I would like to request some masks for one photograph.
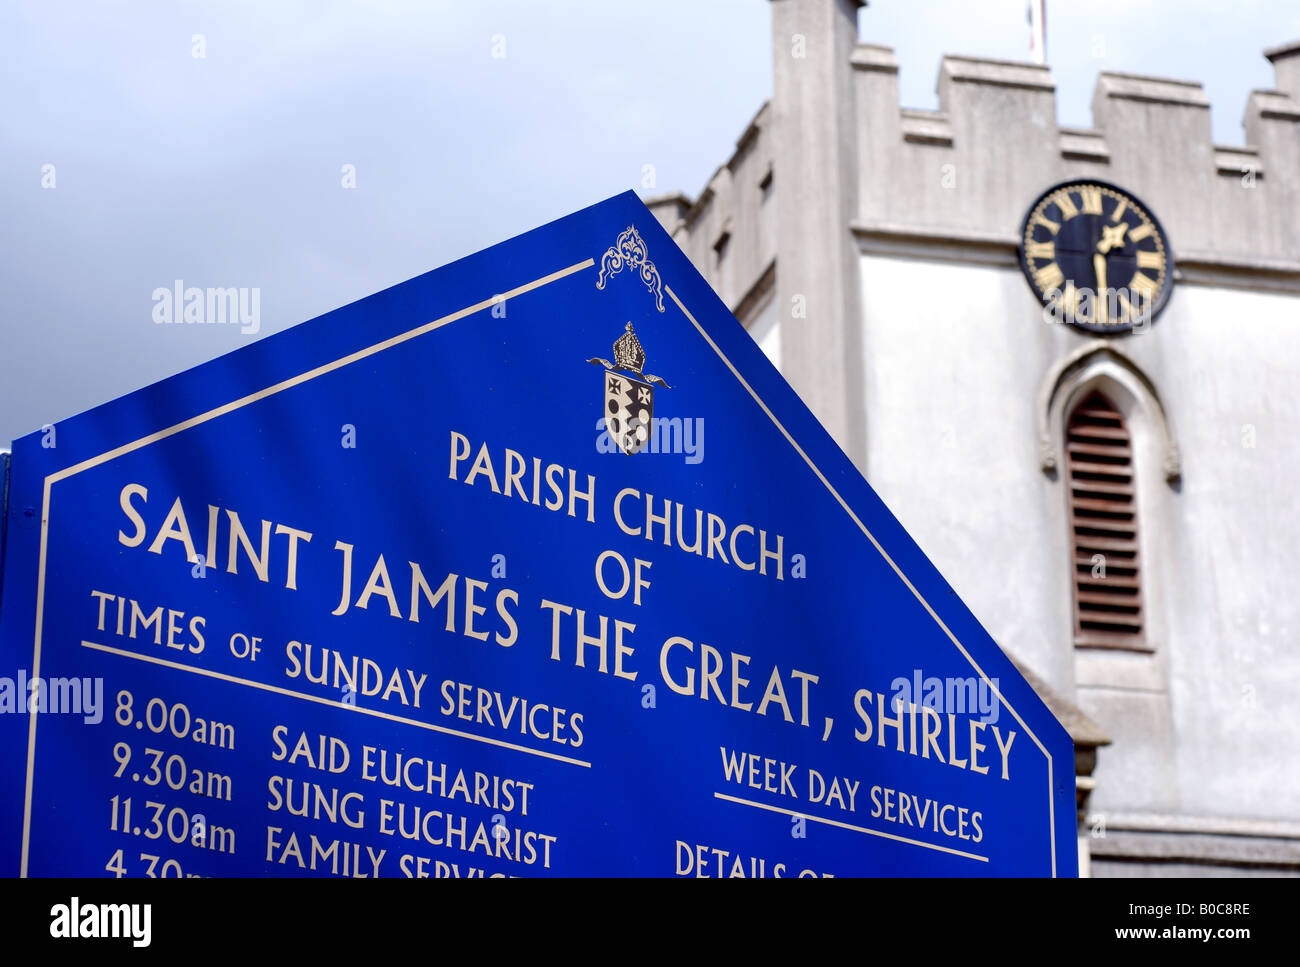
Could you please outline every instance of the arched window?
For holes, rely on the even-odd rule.
[[[1092,391],[1072,410],[1066,425],[1065,466],[1069,496],[1069,519],[1072,537],[1075,629],[1075,646],[1152,650],[1145,642],[1133,453],[1129,432],[1119,408],[1102,392]]]

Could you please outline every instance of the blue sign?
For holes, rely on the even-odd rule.
[[[80,415],[14,444],[0,635],[0,873],[29,875],[454,877],[636,874],[693,876],[1074,875],[1077,871],[1072,740],[643,205],[629,192]]]

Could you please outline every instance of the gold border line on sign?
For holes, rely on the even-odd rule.
[[[591,763],[584,760],[447,727],[379,710],[348,703],[335,699],[294,690],[140,653],[83,640],[80,645],[90,649],[190,673],[324,705],[356,712],[477,742],[488,744],[591,769]]]
[[[985,863],[989,862],[988,857],[977,854],[902,836],[851,824],[829,818],[796,811],[787,808],[741,798],[715,791],[714,796],[718,799],[763,810],[774,812],[868,835],[880,837],[916,846],[956,855]]]
[[[595,259],[589,258],[503,293],[499,293],[479,302],[283,381],[51,474],[44,479],[39,553],[32,678],[39,680],[51,493],[53,484],[258,401],[262,400],[459,320],[496,304],[529,292],[593,266]],[[38,713],[32,710],[29,728],[25,787],[20,876],[26,877],[28,868]]]
[[[1055,828],[1052,764],[1050,753],[964,647],[882,546],[805,452],[685,306],[671,287],[665,284],[665,290],[690,322],[798,454],[911,592],[981,678],[1013,716],[1046,758],[1048,767],[1049,823],[1052,877],[1056,876]]]

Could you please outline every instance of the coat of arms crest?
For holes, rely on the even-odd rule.
[[[622,452],[628,455],[636,454],[649,442],[653,424],[653,403],[654,387],[671,388],[662,378],[643,372],[645,353],[635,333],[632,323],[627,322],[624,333],[613,343],[614,362],[601,358],[592,358],[587,362],[604,366],[604,409],[605,427],[610,439],[616,442]]]

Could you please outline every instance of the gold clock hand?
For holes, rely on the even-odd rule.
[[[1106,271],[1106,260],[1105,255],[1098,252],[1093,259],[1095,272],[1097,279],[1097,290],[1095,314],[1100,324],[1108,324],[1108,293]]]

